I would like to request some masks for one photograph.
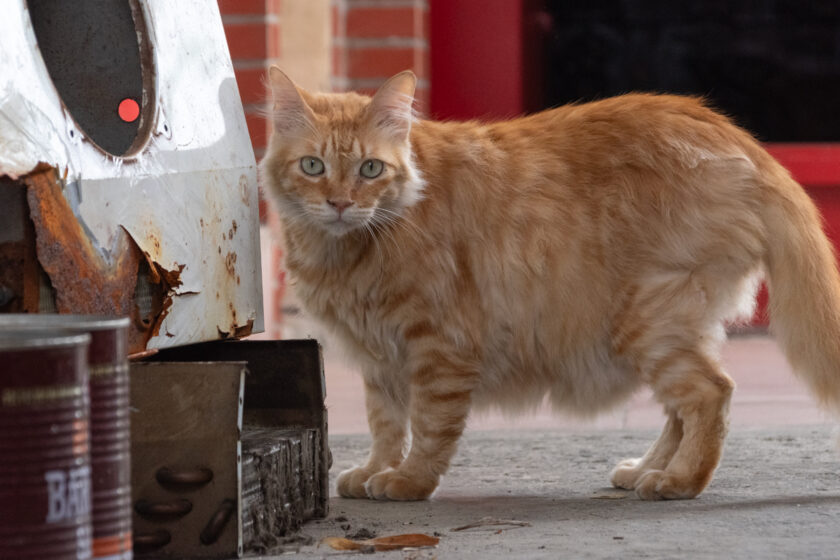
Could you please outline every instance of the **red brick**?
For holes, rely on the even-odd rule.
[[[388,77],[403,70],[416,68],[416,49],[410,48],[360,48],[348,50],[348,61],[347,76],[353,78],[369,78]]]
[[[333,76],[346,77],[345,59],[344,56],[346,48],[342,47],[338,47],[334,46],[332,49],[332,68]]]
[[[266,0],[266,14],[280,14],[282,9],[282,0]]]
[[[370,38],[381,37],[415,37],[417,30],[415,20],[418,10],[410,7],[396,7],[392,8],[372,7],[351,8],[347,13],[346,20],[347,36],[359,38],[364,37]]]
[[[243,24],[229,24],[225,25],[225,31],[232,59],[263,59],[267,57],[268,42],[265,23],[245,23]]]
[[[246,111],[245,114],[246,123],[254,150],[265,148],[267,144],[268,132],[268,122],[260,115],[250,111]]]
[[[234,71],[243,105],[244,104],[255,104],[265,102],[268,96],[266,88],[263,81],[266,73],[266,69],[258,68],[236,69],[235,67]]]
[[[219,0],[218,3],[221,14],[226,15],[260,15],[266,13],[266,0]]]

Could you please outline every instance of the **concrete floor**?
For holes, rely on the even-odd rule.
[[[644,503],[629,492],[611,489],[606,481],[611,468],[619,459],[640,453],[657,433],[649,430],[569,432],[475,432],[467,435],[442,485],[428,502],[400,503],[332,498],[329,519],[308,523],[302,530],[314,544],[291,548],[304,558],[327,558],[340,553],[318,543],[325,537],[344,535],[365,529],[379,536],[418,532],[441,537],[436,549],[376,553],[374,557],[502,560],[540,558],[719,558],[840,559],[840,465],[828,426],[735,431],[728,440],[724,460],[709,488],[695,500]],[[366,452],[367,436],[336,436],[331,444],[336,460],[332,475],[364,459]],[[528,522],[527,528],[482,527],[466,531],[451,530],[487,517]]]
[[[364,528],[380,536],[416,532],[440,535],[440,544],[434,549],[375,553],[390,558],[683,558],[840,558],[840,457],[837,446],[838,434],[829,416],[819,412],[802,386],[795,380],[773,340],[766,336],[737,336],[728,343],[724,356],[725,366],[739,385],[732,403],[732,422],[723,462],[709,488],[696,500],[669,502],[641,502],[631,493],[609,489],[608,473],[619,459],[642,454],[661,428],[663,414],[647,393],[640,393],[621,409],[590,422],[558,417],[541,408],[528,418],[510,419],[493,413],[469,419],[469,427],[449,472],[429,502],[390,503],[332,498],[329,519],[308,523],[301,532],[312,539],[312,544],[290,546],[300,557],[327,558],[340,553],[318,544],[326,536],[344,536]],[[326,367],[331,447],[335,461],[331,474],[332,485],[338,472],[364,460],[369,443],[359,377],[336,357],[328,353]],[[531,526],[516,528],[487,527],[455,532],[450,530],[488,516],[527,522]]]

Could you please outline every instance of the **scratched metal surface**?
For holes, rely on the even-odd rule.
[[[126,155],[116,156],[104,152],[79,128],[62,102],[39,51],[29,13],[23,0],[7,1],[0,26],[0,175],[27,183],[27,177],[42,162],[52,168],[66,203],[100,258],[100,268],[107,269],[126,255],[126,234],[142,253],[154,276],[165,276],[162,310],[143,344],[152,349],[263,331],[256,167],[216,0],[188,0],[176,2],[134,1],[135,19],[141,12],[146,30],[138,33],[145,70],[141,135]],[[99,296],[93,292],[73,295],[77,300]],[[57,291],[62,284],[61,278],[50,278]],[[66,267],[58,274],[71,274]]]

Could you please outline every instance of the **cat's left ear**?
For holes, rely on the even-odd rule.
[[[314,122],[315,117],[311,109],[303,98],[299,89],[289,77],[276,66],[272,66],[269,70],[269,86],[271,91],[273,104],[272,118],[275,130],[282,132],[290,132],[296,128],[304,127],[309,123]]]
[[[368,109],[374,126],[387,132],[398,138],[403,139],[408,136],[413,118],[413,107],[414,96],[417,80],[415,75],[411,70],[406,70],[390,78],[375,94]]]

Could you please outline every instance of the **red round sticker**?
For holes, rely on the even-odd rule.
[[[140,111],[139,104],[134,99],[126,98],[119,103],[118,112],[121,119],[126,122],[133,122],[139,117]]]

